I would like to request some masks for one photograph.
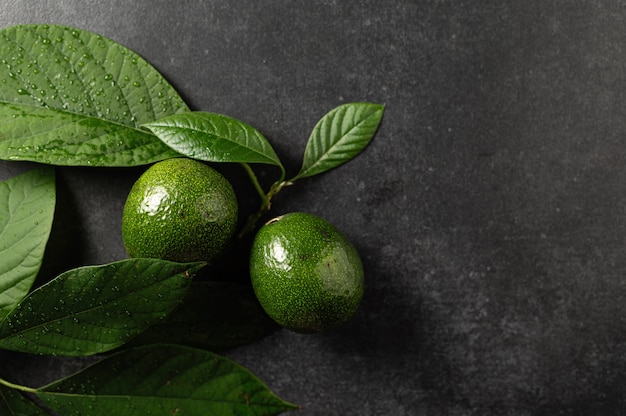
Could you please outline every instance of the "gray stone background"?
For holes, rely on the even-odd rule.
[[[626,1],[467,1],[424,0],[402,1],[147,1],[0,1],[0,27],[23,23],[61,23],[100,33],[138,52],[167,77],[193,109],[223,113],[250,123],[264,133],[292,173],[297,171],[310,129],[325,112],[346,101],[370,101],[386,104],[386,115],[376,138],[363,154],[345,166],[284,191],[276,200],[275,213],[303,210],[322,215],[346,233],[361,252],[367,272],[367,289],[360,311],[348,325],[326,334],[307,336],[281,331],[257,343],[226,353],[253,371],[281,397],[302,406],[301,415],[626,415],[626,255]],[[120,234],[121,211],[125,196],[141,169],[62,169],[58,173],[60,206],[46,266],[48,272],[68,265],[104,263],[125,257]],[[15,380],[37,385],[81,366],[81,361],[3,353],[0,368]],[[221,167],[237,187],[244,209],[256,204],[245,179],[236,168]],[[0,179],[9,178],[30,165],[0,161]],[[276,173],[267,169],[261,179],[270,181]]]

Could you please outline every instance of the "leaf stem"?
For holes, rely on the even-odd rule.
[[[21,391],[27,393],[37,393],[37,389],[35,389],[28,387],[12,383],[8,381],[1,378],[0,379],[0,385],[4,385],[4,386],[12,389]]]
[[[260,184],[256,175],[248,163],[241,163],[242,166],[246,171],[252,182],[255,189],[263,201],[267,197],[265,193]]]

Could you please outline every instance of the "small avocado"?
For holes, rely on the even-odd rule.
[[[237,198],[230,183],[223,175],[204,163],[188,158],[174,158],[155,163],[142,174],[130,190],[123,210],[122,227],[123,242],[130,257],[158,258],[178,262],[206,261],[210,263],[220,254],[233,236],[237,224],[238,212]]]
[[[341,325],[352,317],[358,309],[364,290],[364,272],[361,260],[353,244],[329,222],[312,214],[301,212],[293,212],[274,218],[261,227],[255,236],[251,250],[250,265],[251,280],[254,291],[261,305],[268,315],[280,325],[292,331],[303,333],[316,333]]]

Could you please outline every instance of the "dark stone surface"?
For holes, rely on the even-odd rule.
[[[226,354],[252,370],[284,399],[300,404],[303,415],[617,415],[626,413],[626,255],[626,93],[626,6],[614,1],[301,1],[86,1],[0,2],[0,27],[33,22],[62,23],[104,34],[141,54],[168,78],[194,109],[223,113],[248,122],[266,134],[291,172],[295,173],[311,128],[324,113],[342,102],[363,100],[387,104],[386,115],[376,138],[364,153],[347,165],[282,192],[273,208],[277,212],[304,210],[321,215],[347,233],[362,254],[367,272],[367,291],[361,309],[350,324],[327,334],[307,336],[281,331],[260,342]],[[121,170],[64,168],[59,171],[61,209],[46,267],[50,273],[74,265],[106,262],[125,257],[120,234],[120,216],[125,194],[141,169]],[[2,355],[0,370],[10,372],[14,380],[38,384],[74,369],[75,361],[36,359],[12,353]],[[0,178],[9,178],[30,165],[0,162]],[[236,168],[231,173],[246,206],[251,204],[248,188]],[[262,178],[269,182],[275,173],[267,169]]]

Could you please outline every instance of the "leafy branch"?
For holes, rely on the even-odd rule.
[[[68,270],[37,289],[31,289],[40,269],[53,220],[56,201],[54,169],[46,165],[0,183],[0,290],[0,348],[28,353],[70,356],[105,354],[100,361],[66,378],[36,389],[0,379],[0,414],[46,415],[45,411],[26,397],[31,394],[59,413],[99,415],[147,413],[244,415],[275,414],[297,408],[274,395],[262,382],[244,368],[212,352],[251,342],[276,330],[276,325],[263,313],[249,287],[225,282],[199,282],[192,279],[205,263],[175,263],[154,259],[130,259]],[[159,72],[137,54],[111,40],[85,30],[55,25],[23,25],[0,29],[0,147],[0,160],[29,160],[47,165],[120,167],[146,165],[169,158],[182,156],[212,163],[240,163],[262,202],[241,229],[240,237],[253,233],[257,223],[271,208],[273,198],[286,187],[339,166],[359,155],[373,139],[383,117],[384,105],[361,102],[343,104],[324,115],[311,131],[299,172],[287,180],[287,170],[265,136],[247,123],[221,114],[191,110]],[[257,163],[277,167],[279,175],[266,191],[260,183],[252,167]],[[180,345],[160,344],[165,339]]]
[[[194,112],[172,115],[144,125],[172,149],[185,156],[209,162],[233,162],[240,163],[246,171],[262,201],[258,211],[250,216],[240,232],[241,237],[253,231],[257,222],[271,207],[272,198],[284,188],[303,178],[318,175],[343,164],[354,158],[368,145],[378,129],[384,110],[384,106],[371,103],[347,103],[336,108],[324,115],[315,126],[307,143],[300,172],[289,180],[285,180],[286,170],[268,140],[256,129],[238,120],[219,114],[203,112]],[[280,176],[267,191],[263,190],[252,168],[250,163],[261,163],[277,166],[280,170]]]

